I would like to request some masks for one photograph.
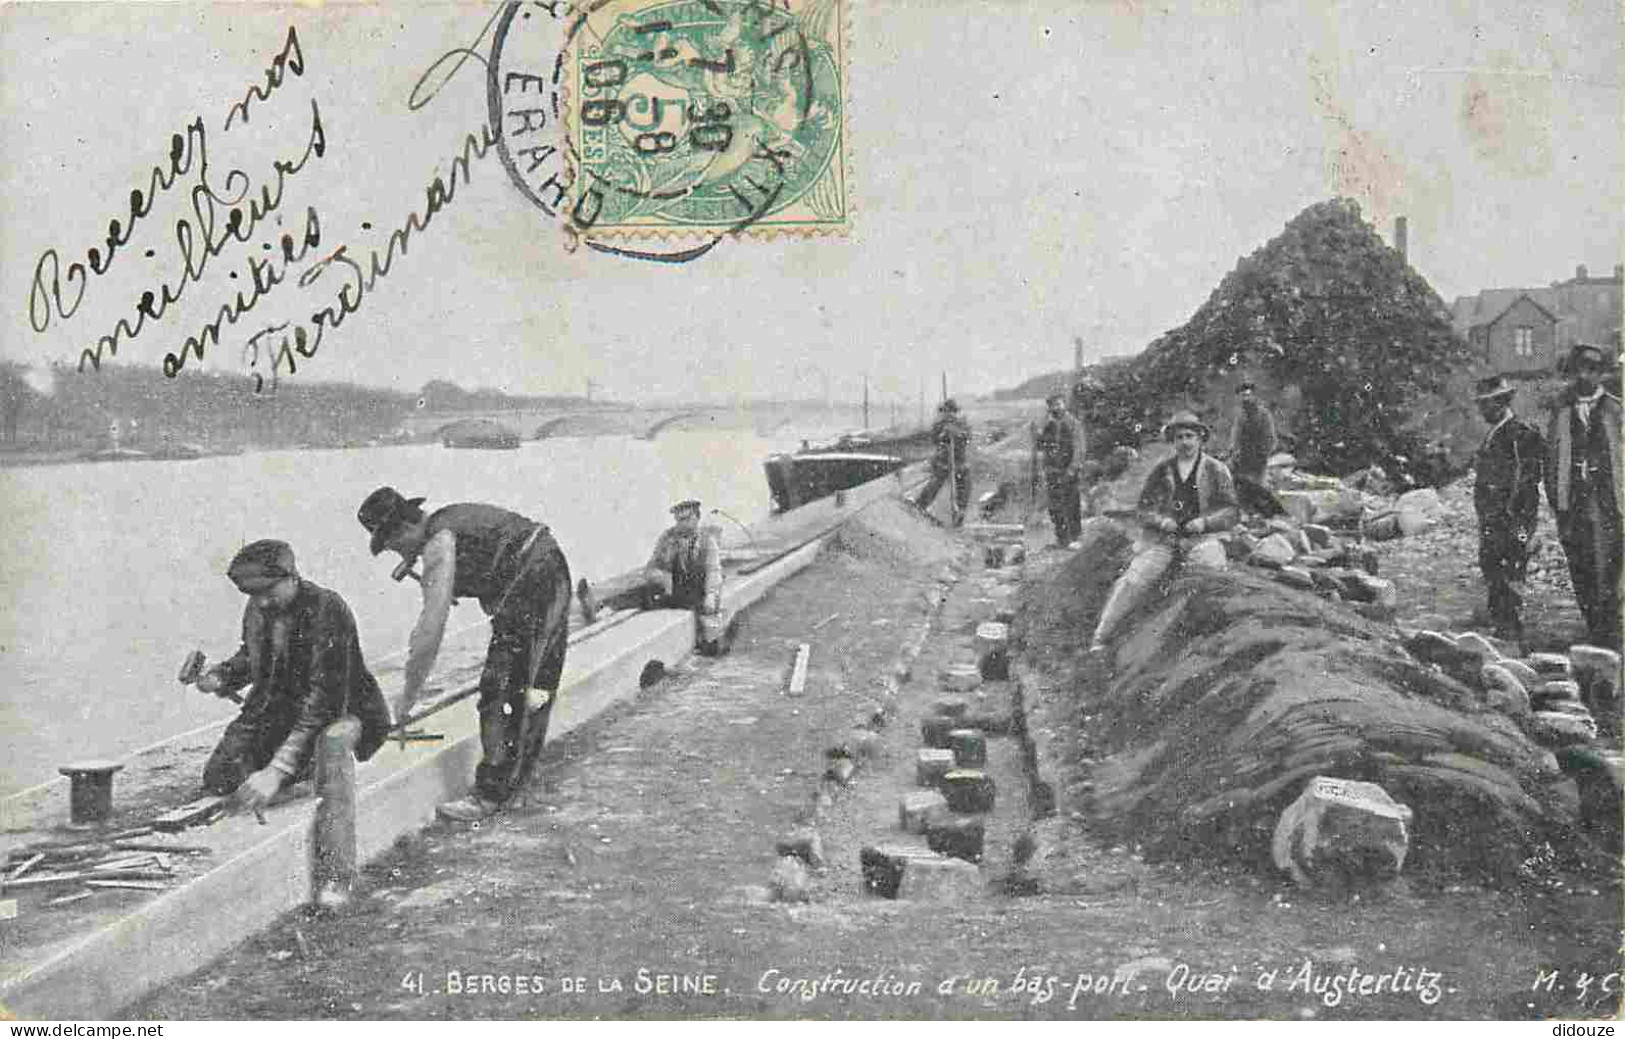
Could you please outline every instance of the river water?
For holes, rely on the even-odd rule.
[[[570,562],[573,577],[601,578],[640,565],[668,520],[668,505],[691,495],[748,523],[767,515],[770,502],[761,463],[765,456],[825,430],[781,428],[768,438],[741,431],[669,431],[652,442],[618,436],[527,441],[518,451],[448,450],[435,444],[325,451],[275,451],[181,462],[93,463],[0,470],[5,537],[0,539],[0,797],[54,777],[58,765],[85,758],[118,758],[172,735],[233,715],[235,705],[177,685],[176,674],[186,652],[199,647],[215,662],[236,650],[243,599],[223,574],[234,553],[248,541],[275,536],[293,545],[301,574],[344,595],[357,619],[364,651],[375,672],[397,666],[420,601],[415,583],[389,581],[394,554],[372,558],[354,513],[364,495],[383,483],[429,499],[426,508],[457,501],[487,501],[548,523]],[[448,631],[485,622],[475,602],[455,607]]]

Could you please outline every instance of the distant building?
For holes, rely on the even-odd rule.
[[[1618,350],[1621,343],[1622,282],[1625,278],[1625,267],[1616,264],[1612,276],[1592,278],[1583,264],[1572,279],[1554,282],[1546,288],[1487,289],[1474,296],[1459,297],[1451,306],[1454,328],[1477,350],[1487,370],[1507,372],[1552,370],[1573,343],[1586,342]]]

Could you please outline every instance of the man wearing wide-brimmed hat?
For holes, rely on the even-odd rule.
[[[491,621],[491,638],[478,687],[482,758],[476,769],[473,794],[437,807],[441,817],[459,821],[476,821],[497,812],[526,781],[542,747],[565,659],[571,591],[568,563],[546,526],[504,508],[478,503],[449,504],[425,515],[421,498],[404,498],[393,486],[376,489],[359,507],[358,520],[371,536],[371,553],[393,550],[403,559],[396,575],[404,576],[420,561],[423,605],[409,640],[402,699],[397,706],[397,721],[402,723],[424,689],[437,656],[450,609],[456,598],[476,598]]]
[[[1612,360],[1594,345],[1577,344],[1571,348],[1565,366],[1572,382],[1553,414],[1547,433],[1548,456],[1545,480],[1548,500],[1553,508],[1579,606],[1587,624],[1589,643],[1620,651],[1621,513],[1625,511],[1619,472],[1621,410],[1619,401],[1602,389],[1602,380],[1613,370]]]
[[[364,761],[383,743],[389,727],[389,709],[363,658],[354,618],[341,596],[299,576],[290,545],[270,538],[246,545],[231,562],[226,574],[248,599],[241,624],[242,640],[236,654],[200,675],[197,684],[201,691],[226,696],[252,684],[239,715],[229,724],[204,768],[203,786],[210,794],[235,794],[245,807],[260,808],[286,786],[309,775],[318,734],[329,724],[349,714],[361,722],[361,735],[353,753]]]
[[[1163,438],[1174,445],[1174,454],[1151,468],[1142,487],[1137,512],[1140,528],[1133,558],[1125,572],[1117,579],[1103,608],[1089,648],[1092,654],[1104,651],[1105,643],[1126,615],[1143,602],[1174,562],[1201,569],[1222,570],[1227,566],[1226,550],[1214,534],[1232,528],[1239,518],[1236,491],[1228,468],[1203,450],[1210,429],[1191,411],[1176,412],[1163,429]]]
[[[1479,448],[1475,466],[1474,502],[1480,533],[1479,560],[1486,586],[1488,612],[1499,638],[1522,639],[1521,610],[1529,556],[1539,513],[1541,481],[1545,463],[1545,443],[1539,432],[1514,414],[1511,406],[1517,389],[1502,375],[1477,380],[1474,400],[1483,419],[1490,427]]]

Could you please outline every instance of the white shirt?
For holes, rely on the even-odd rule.
[[[1587,397],[1574,400],[1574,408],[1583,425],[1589,426],[1589,411],[1599,400],[1602,394],[1602,389],[1600,385]]]

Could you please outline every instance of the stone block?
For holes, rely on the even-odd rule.
[[[1523,661],[1514,659],[1502,659],[1496,663],[1514,677],[1527,689],[1539,683],[1543,680],[1540,674]]]
[[[781,856],[775,866],[769,878],[769,889],[774,900],[784,902],[807,902],[810,896],[810,878],[805,864],[798,858],[791,856]]]
[[[992,811],[996,793],[994,780],[981,769],[963,769],[957,768],[948,772],[943,778],[941,789],[947,804],[954,812],[977,813]]]
[[[1572,665],[1568,656],[1561,654],[1541,652],[1529,654],[1525,659],[1526,663],[1537,673],[1543,676],[1559,678],[1569,678],[1572,672]]]
[[[955,752],[945,748],[924,748],[918,751],[916,769],[916,784],[923,787],[937,787],[945,775],[955,767]]]
[[[976,626],[975,633],[975,646],[978,656],[984,656],[989,653],[1005,649],[1008,644],[1009,630],[1007,625],[989,620]]]
[[[1284,536],[1278,533],[1273,533],[1259,542],[1255,547],[1250,557],[1250,562],[1270,568],[1277,569],[1290,563],[1296,555],[1295,550]]]
[[[1275,829],[1272,852],[1276,865],[1302,886],[1325,882],[1388,880],[1402,871],[1408,850],[1408,826],[1413,814],[1410,808],[1394,800],[1380,785],[1319,775],[1310,780],[1300,797],[1284,810]]]
[[[1620,699],[1621,677],[1621,658],[1619,654],[1603,648],[1587,645],[1570,646],[1568,653],[1575,679],[1579,682],[1584,700],[1600,710],[1616,710]]]
[[[782,858],[787,857],[798,859],[810,868],[818,869],[826,865],[821,838],[818,832],[810,828],[801,828],[793,832],[788,838],[778,841],[775,846],[776,854]]]
[[[1371,603],[1388,610],[1397,610],[1397,589],[1391,581],[1376,577],[1368,573],[1355,571],[1351,583],[1360,586],[1365,597],[1362,601]]]
[[[857,770],[855,762],[850,757],[840,756],[832,759],[826,768],[825,777],[842,786],[850,784]]]
[[[1555,678],[1541,680],[1529,689],[1532,700],[1547,699],[1581,699],[1581,688],[1578,682],[1568,679]]]
[[[1221,541],[1229,561],[1244,561],[1249,558],[1257,542],[1255,538],[1243,531],[1238,531],[1222,537]]]
[[[1396,516],[1397,529],[1400,536],[1409,537],[1417,536],[1431,529],[1436,522],[1436,517],[1420,511],[1408,509],[1401,509]]]
[[[990,736],[1009,735],[1013,729],[1013,719],[1011,714],[1007,712],[978,711],[967,714],[960,718],[957,727],[978,729]]]
[[[921,741],[927,748],[948,748],[948,734],[955,729],[966,727],[958,718],[939,716],[929,716],[921,720]]]
[[[1290,587],[1306,590],[1316,588],[1316,583],[1310,571],[1301,567],[1288,565],[1281,568],[1276,574],[1277,581]]]
[[[1486,695],[1486,704],[1491,708],[1513,717],[1522,717],[1530,712],[1530,698],[1524,685],[1508,670],[1499,663],[1485,663],[1480,670],[1480,685]]]
[[[939,672],[939,683],[943,689],[953,692],[970,692],[980,686],[983,680],[979,665],[953,664]]]
[[[1474,655],[1460,649],[1453,639],[1436,631],[1422,630],[1405,641],[1405,648],[1421,662],[1437,664],[1447,668],[1454,667],[1468,661],[1477,662],[1478,658]]]
[[[1332,532],[1328,527],[1318,524],[1310,523],[1301,527],[1302,532],[1307,539],[1312,550],[1319,550],[1333,548],[1336,540]]]
[[[941,698],[932,702],[931,710],[935,714],[951,718],[961,718],[970,708],[970,702],[957,696],[950,698]]]
[[[974,863],[982,860],[985,842],[985,823],[980,817],[950,816],[934,820],[926,829],[927,844],[931,850],[940,854]]]
[[[1597,734],[1595,720],[1589,715],[1582,716],[1550,711],[1536,711],[1530,717],[1527,727],[1528,734],[1534,739],[1549,746],[1565,746],[1578,743],[1585,743],[1595,739]]]
[[[1390,622],[1395,618],[1396,608],[1391,604],[1379,602],[1363,602],[1354,604],[1355,612],[1367,619],[1378,622]]]
[[[860,849],[860,868],[864,890],[881,898],[898,898],[906,866],[914,860],[932,855],[927,849],[901,844],[868,845]]]
[[[897,898],[918,902],[944,904],[970,904],[982,896],[983,888],[980,871],[974,864],[961,859],[934,855],[930,857],[911,857],[905,863]]]
[[[1488,663],[1500,660],[1501,654],[1496,646],[1487,637],[1475,632],[1467,632],[1456,636],[1455,641],[1459,648],[1475,653]]]
[[[982,731],[974,728],[964,728],[951,731],[948,735],[948,746],[953,755],[956,768],[978,768],[986,764],[987,756],[986,737]]]
[[[885,755],[885,743],[880,734],[869,729],[856,728],[849,731],[840,743],[826,751],[826,758],[847,757],[857,761],[872,761]]]
[[[1577,717],[1590,718],[1594,719],[1590,710],[1584,703],[1577,699],[1555,698],[1535,702],[1535,709],[1544,713],[1558,713],[1571,715]]]
[[[899,809],[899,825],[906,832],[919,834],[924,832],[932,819],[945,813],[949,804],[943,794],[935,790],[914,791],[900,798]]]

